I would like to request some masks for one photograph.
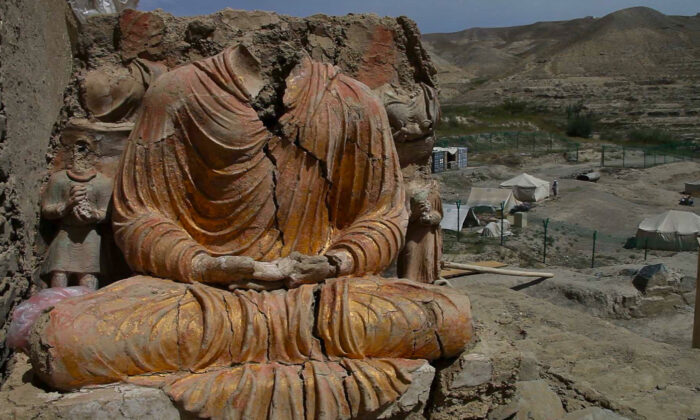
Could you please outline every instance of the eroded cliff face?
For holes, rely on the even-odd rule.
[[[9,357],[9,349],[5,347],[6,322],[11,311],[22,299],[27,297],[35,279],[42,245],[40,243],[38,205],[41,185],[47,174],[47,154],[57,118],[63,106],[63,92],[70,78],[72,58],[67,20],[72,18],[64,2],[52,0],[3,0],[0,4],[0,270],[0,373]]]
[[[336,65],[346,74],[361,81],[389,101],[389,96],[407,102],[426,95],[436,97],[435,69],[420,42],[420,34],[415,23],[405,17],[393,18],[370,15],[351,15],[340,17],[317,15],[306,18],[296,18],[268,12],[225,9],[212,15],[180,18],[160,11],[146,12],[127,10],[119,15],[97,16],[88,19],[80,36],[77,65],[73,80],[74,89],[66,104],[67,111],[72,117],[112,123],[133,121],[143,90],[160,74],[177,66],[217,54],[230,45],[243,44],[260,63],[263,85],[253,104],[264,123],[273,131],[283,110],[284,79],[305,55],[315,60]],[[422,159],[427,161],[433,140],[425,138],[421,143]],[[413,142],[406,148],[413,150],[418,144]],[[432,133],[432,127],[426,127],[426,133]]]

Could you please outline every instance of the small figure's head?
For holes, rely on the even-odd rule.
[[[89,137],[81,136],[76,139],[72,146],[72,158],[71,167],[73,171],[82,172],[94,168],[97,160],[97,155],[94,149],[94,144]]]

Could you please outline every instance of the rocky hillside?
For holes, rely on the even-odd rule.
[[[661,126],[696,137],[700,122],[700,16],[668,16],[649,8],[637,7],[618,11],[601,18],[589,17],[567,21],[540,22],[524,26],[504,28],[475,28],[455,33],[423,35],[424,44],[432,55],[438,68],[444,102],[488,105],[502,102],[505,98],[517,98],[557,109],[575,102],[582,102],[609,123]]]

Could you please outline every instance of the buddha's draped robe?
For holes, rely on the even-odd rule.
[[[229,418],[349,418],[377,411],[402,395],[410,384],[412,372],[425,360],[457,355],[472,336],[468,297],[458,292],[403,280],[386,280],[375,275],[390,265],[402,244],[407,220],[401,176],[384,109],[365,85],[340,74],[332,66],[305,60],[288,76],[279,135],[273,135],[258,118],[242,79],[236,74],[235,47],[216,56],[175,69],[158,79],[146,94],[144,106],[123,157],[114,195],[116,238],[133,270],[144,274],[114,284],[85,297],[63,301],[38,321],[30,354],[34,367],[46,382],[59,389],[74,389],[85,385],[127,381],[159,387],[200,417]],[[191,259],[199,253],[249,256],[257,260],[273,260],[294,251],[312,255],[343,251],[353,258],[352,271],[322,284],[269,292],[227,291],[201,284],[193,274]]]
[[[407,219],[397,158],[384,108],[364,84],[340,74],[332,66],[305,60],[288,78],[284,101],[287,111],[281,120],[283,139],[270,133],[250,104],[250,97],[233,70],[232,54],[224,53],[164,74],[146,94],[142,117],[137,122],[124,155],[114,200],[116,238],[133,270],[184,282],[198,281],[193,277],[191,262],[196,253],[249,256],[257,260],[270,261],[295,251],[312,256],[339,249],[349,251],[354,260],[354,274],[377,273],[389,265],[402,245]]]

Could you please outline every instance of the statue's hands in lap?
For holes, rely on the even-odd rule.
[[[329,258],[323,255],[315,256],[306,255],[295,252],[285,258],[278,260],[278,265],[286,273],[285,284],[286,288],[294,288],[304,284],[313,284],[322,282],[327,279],[337,276],[337,267],[330,262]]]
[[[336,269],[326,256],[310,256],[292,252],[290,256],[269,262],[256,261],[249,257],[235,256],[225,256],[215,257],[207,255],[200,255],[195,257],[194,268],[203,283],[226,285],[230,290],[237,289],[268,290],[297,287],[303,284],[314,284],[336,276]]]

